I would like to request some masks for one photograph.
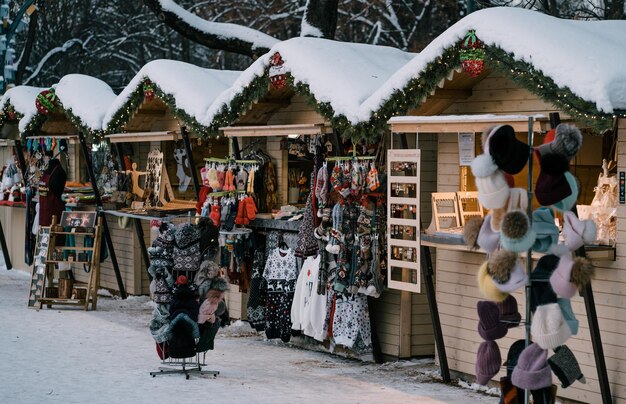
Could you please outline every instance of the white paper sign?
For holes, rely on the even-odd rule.
[[[459,166],[469,166],[475,157],[475,133],[458,133],[459,157]]]

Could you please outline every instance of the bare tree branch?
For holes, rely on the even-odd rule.
[[[195,42],[213,49],[232,52],[253,57],[268,51],[278,40],[259,31],[236,24],[212,22],[203,19],[179,6],[176,2],[169,0],[144,0],[144,2],[166,25]]]

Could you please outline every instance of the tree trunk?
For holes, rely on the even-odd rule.
[[[307,0],[304,16],[302,20],[301,32],[301,36],[318,37],[330,39],[334,39],[337,24],[338,6],[338,0]]]
[[[165,9],[159,0],[144,0],[145,5],[165,24],[190,40],[213,49],[226,51],[249,56],[253,58],[268,51],[278,40],[256,30],[235,24],[211,22],[204,20],[179,6],[175,6],[176,13],[171,8]]]
[[[35,10],[30,17],[27,36],[24,46],[22,57],[18,65],[15,77],[15,84],[20,86],[26,68],[28,65],[32,49],[35,41],[37,28],[39,11]]]

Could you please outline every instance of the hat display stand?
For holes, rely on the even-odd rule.
[[[206,351],[202,352],[197,352],[195,356],[184,358],[171,358],[171,357],[162,360],[163,366],[159,367],[157,371],[150,372],[151,377],[155,377],[161,375],[182,374],[188,380],[192,374],[202,376],[211,376],[216,377],[221,372],[212,370],[203,370],[203,366],[206,366]],[[163,352],[167,352],[167,348],[168,342],[158,344],[159,349]]]
[[[591,342],[598,372],[598,378],[603,403],[611,403],[612,401],[606,366],[594,300],[591,284],[590,283],[580,291],[584,300],[591,338]],[[526,271],[528,276],[525,288],[525,306],[524,333],[525,347],[531,344],[531,306],[530,302],[532,286],[531,278],[532,268],[532,247],[526,253]],[[533,117],[528,117],[528,143],[529,147],[528,164],[527,194],[529,202],[533,200],[533,168],[532,164],[534,151],[533,142]],[[530,403],[530,390],[524,389],[524,404]],[[529,203],[527,209],[528,218],[532,227],[532,203]],[[576,252],[576,256],[585,257],[585,250],[583,245]],[[575,204],[572,211],[576,214],[576,206]],[[551,113],[551,121],[554,118]],[[556,126],[557,122],[552,125]]]

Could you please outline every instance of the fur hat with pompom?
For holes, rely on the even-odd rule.
[[[470,249],[475,250],[479,248],[477,241],[480,230],[483,223],[484,219],[480,217],[474,217],[466,222],[463,228],[463,237],[465,241],[466,245],[470,246]]]
[[[563,155],[568,161],[572,159],[581,148],[583,139],[580,131],[576,126],[562,123],[557,126],[553,140],[547,143],[540,145],[536,149],[541,156],[548,153],[554,153]]]
[[[499,232],[493,231],[492,220],[493,220],[492,215],[487,215],[484,219],[477,238],[476,243],[478,246],[488,253],[492,253],[499,246],[500,240],[500,236]]]
[[[503,219],[501,227],[501,244],[504,249],[514,252],[521,252],[526,251],[532,247],[536,238],[536,233],[532,228],[528,216],[523,212],[517,209],[516,211],[508,212]]]
[[[488,272],[489,261],[485,261],[480,267],[478,271],[477,276],[478,286],[480,291],[484,297],[495,302],[502,302],[507,298],[509,294],[501,291],[497,288],[495,282]]]

